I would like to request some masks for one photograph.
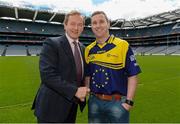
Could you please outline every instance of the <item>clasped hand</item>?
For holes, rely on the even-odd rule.
[[[84,102],[85,101],[85,97],[89,94],[90,90],[88,87],[79,87],[75,95],[79,100],[80,98],[80,101]]]

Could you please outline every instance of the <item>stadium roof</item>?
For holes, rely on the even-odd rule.
[[[65,13],[63,12],[55,12],[43,10],[35,10],[28,8],[11,7],[11,6],[0,5],[0,19],[6,19],[23,20],[37,22],[53,23],[62,24],[65,16]],[[162,13],[144,18],[140,19],[130,20],[131,21],[123,19],[111,20],[111,28],[115,28],[126,29],[149,27],[154,26],[161,25],[169,23],[179,22],[180,20],[180,9],[175,9],[177,10]],[[85,24],[86,26],[90,26],[90,17],[86,17]]]

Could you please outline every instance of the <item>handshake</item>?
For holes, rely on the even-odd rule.
[[[88,87],[79,87],[75,95],[78,99],[80,99],[81,102],[84,102],[85,101],[85,97],[89,94],[90,90]]]

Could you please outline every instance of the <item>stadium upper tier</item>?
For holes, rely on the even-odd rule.
[[[64,13],[58,13],[47,11],[29,9],[25,8],[21,8],[6,6],[0,4],[0,56],[13,55],[39,55],[42,45],[43,41],[48,37],[55,37],[64,34],[64,29],[63,22],[65,15]],[[166,12],[149,17],[142,19],[128,21],[124,19],[112,20],[111,23],[110,33],[116,35],[114,36],[120,37],[128,41],[132,47],[135,54],[146,55],[156,55],[154,54],[161,55],[175,55],[180,54],[180,9],[178,9],[170,12]],[[91,30],[90,22],[90,18],[86,16],[85,25],[85,29],[81,35],[80,40],[83,44],[87,45],[95,39],[95,38]]]
[[[26,20],[34,22],[42,21],[46,23],[55,23],[62,24],[65,16],[65,13],[61,12],[55,12],[47,10],[48,11],[44,10],[32,9],[26,7],[22,8],[10,6],[11,5],[5,5],[0,3],[0,18],[9,18],[17,20]],[[154,25],[162,25],[168,23],[174,23],[179,21],[180,19],[180,9],[177,9],[177,10],[166,12],[155,15],[140,19],[132,20],[128,21],[130,20],[121,19],[113,20],[111,22],[111,28],[115,27],[116,28],[124,29],[131,28],[150,27]],[[90,17],[86,17],[85,24],[86,26],[90,26]]]
[[[0,4],[0,35],[1,33],[0,41],[19,42],[40,42],[47,37],[51,37],[58,36],[64,34],[63,22],[65,15],[64,13],[59,13],[42,10],[36,10],[25,8],[12,7],[3,5]],[[166,12],[142,19],[128,21],[123,19],[124,20],[111,20],[111,26],[110,33],[111,33],[117,36],[125,39],[132,43],[135,41],[136,43],[141,42],[161,42],[161,40],[164,44],[167,40],[166,39],[174,41],[175,40],[179,41],[180,29],[180,9],[178,9],[170,12]],[[94,36],[91,30],[90,25],[90,17],[86,17],[85,24],[86,26],[84,31],[81,36],[81,40],[88,43],[94,41]],[[152,39],[146,39],[150,37]]]
[[[62,24],[41,23],[33,22],[22,21],[12,20],[8,20],[0,19],[0,33],[11,33],[27,34],[46,35],[50,35],[55,36],[62,35],[64,32],[64,28]],[[180,23],[176,22],[178,23],[173,23],[164,25],[151,27],[127,29],[110,29],[110,33],[114,34],[119,37],[131,37],[129,38],[134,37],[132,38],[139,37],[145,37],[160,36],[165,35],[176,34],[180,33]],[[87,27],[85,27],[85,29],[83,33],[82,34],[83,37],[94,37],[93,32],[92,34],[91,28]]]

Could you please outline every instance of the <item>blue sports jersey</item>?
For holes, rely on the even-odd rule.
[[[91,77],[90,82],[90,86],[91,92],[97,93],[108,94],[119,93],[123,95],[127,95],[127,87],[128,77],[131,76],[136,75],[141,72],[140,68],[136,61],[136,59],[132,51],[132,50],[127,42],[121,39],[117,38],[113,36],[110,36],[110,37],[106,43],[102,46],[98,45],[96,41],[92,43],[88,46],[87,47],[85,51],[85,58],[88,65],[88,70],[87,68],[86,76],[90,76]]]

